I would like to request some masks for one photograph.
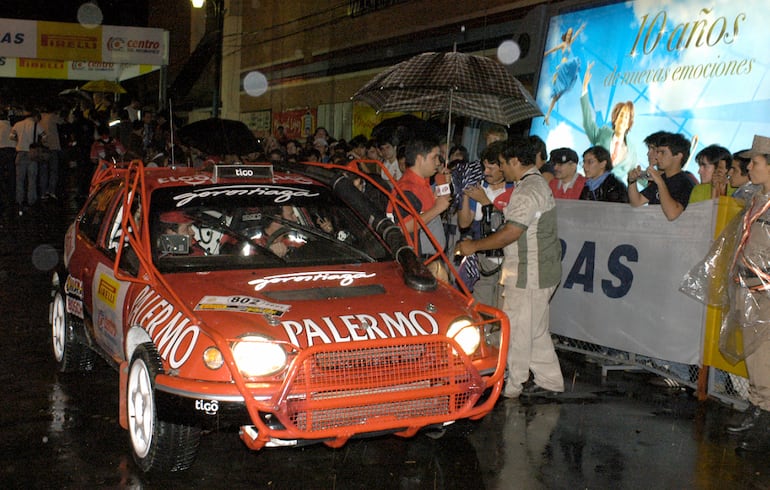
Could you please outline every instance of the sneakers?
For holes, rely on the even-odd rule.
[[[525,384],[521,392],[521,396],[533,397],[542,396],[549,396],[558,395],[560,392],[553,391],[542,387],[531,381],[526,383]]]
[[[732,425],[726,427],[727,432],[733,434],[741,434],[755,427],[760,418],[762,418],[762,410],[757,406],[752,404],[744,413],[742,420],[739,423]]]

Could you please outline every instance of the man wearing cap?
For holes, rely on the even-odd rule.
[[[749,202],[756,191],[762,187],[752,183],[750,180],[748,166],[752,159],[740,156],[751,150],[742,150],[733,154],[732,163],[728,171],[728,179],[731,187],[735,189],[731,197],[739,200],[744,203]]]
[[[770,199],[770,138],[756,135],[751,150],[739,154],[740,158],[751,158],[748,168],[751,182],[762,188],[753,196],[737,232],[737,248],[729,282],[731,306],[724,324],[739,327],[743,344],[732,353],[736,358],[744,357],[749,379],[748,399],[750,404],[741,423],[727,427],[728,432],[742,436],[737,449],[748,451],[770,451],[770,322],[770,259],[768,252],[770,245]],[[722,334],[731,333],[733,328],[722,328]]]
[[[551,151],[549,162],[553,165],[555,178],[548,183],[555,198],[562,199],[579,199],[585,184],[586,178],[577,172],[578,156],[576,152],[570,148],[559,148]]]

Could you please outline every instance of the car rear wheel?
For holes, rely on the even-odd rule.
[[[192,427],[158,420],[155,399],[155,377],[163,371],[161,361],[152,343],[146,343],[137,347],[130,364],[128,376],[127,390],[128,428],[135,462],[144,471],[177,471],[189,468],[196,457],[200,439],[200,428]]]
[[[89,371],[93,368],[94,354],[87,346],[78,341],[74,330],[76,321],[66,310],[66,299],[60,281],[56,279],[53,286],[49,320],[51,328],[53,354],[60,372],[82,372]]]

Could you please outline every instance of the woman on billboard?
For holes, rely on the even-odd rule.
[[[562,42],[545,52],[543,56],[547,56],[553,53],[561,51],[562,57],[560,63],[556,66],[552,81],[553,89],[549,108],[544,118],[544,124],[548,127],[550,115],[556,103],[565,92],[572,88],[578,77],[580,66],[580,60],[576,57],[570,57],[572,45],[585,27],[584,23],[575,32],[571,27],[561,36]]]
[[[610,152],[613,165],[612,173],[622,182],[630,170],[637,166],[637,157],[633,148],[627,144],[627,135],[633,125],[634,117],[634,106],[632,101],[620,102],[614,105],[611,114],[611,126],[598,126],[595,112],[588,98],[588,84],[591,78],[592,61],[587,65],[584,77],[582,93],[580,99],[584,131],[592,145],[607,148]]]

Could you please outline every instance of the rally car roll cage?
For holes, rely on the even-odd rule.
[[[472,362],[454,339],[441,336],[435,343],[435,351],[453,352],[455,360],[446,361],[442,376],[449,381],[446,387],[430,388],[455,400],[452,412],[459,418],[479,419],[490,411],[501,392],[505,367],[509,326],[507,317],[498,310],[482,304],[476,304],[443,251],[401,189],[387,190],[358,169],[359,160],[345,165],[326,163],[302,163],[283,170],[295,173],[304,165],[302,173],[326,185],[363,215],[373,228],[391,248],[394,258],[403,267],[405,284],[418,291],[429,291],[437,288],[437,281],[425,265],[433,261],[441,260],[455,278],[456,286],[467,300],[466,307],[473,307],[485,319],[478,326],[497,324],[501,333],[496,364],[490,375],[480,376],[472,367]],[[125,186],[122,199],[122,214],[113,271],[115,279],[148,285],[165,290],[184,314],[191,318],[196,316],[157,271],[150,255],[149,204],[144,163],[135,159],[122,168],[112,164],[99,167],[92,180],[92,190],[107,180],[123,177]],[[268,426],[262,415],[267,412],[281,413],[280,400],[285,402],[295,378],[288,375],[282,390],[268,401],[255,399],[240,372],[230,347],[233,339],[227,339],[212,329],[202,329],[222,354],[235,386],[255,427],[250,431],[246,425],[241,430],[241,438],[250,449],[260,449],[278,437],[282,439],[315,439],[333,447],[340,446],[358,433],[390,432],[403,436],[411,436],[422,428],[446,423],[446,412],[410,419],[420,424],[401,426],[390,417],[380,415],[367,422],[365,432],[351,428],[346,432],[336,428],[305,430],[284,423],[284,428]],[[365,179],[368,184],[387,194],[399,224],[407,217],[417,222],[412,234],[376,210],[353,184],[346,173]],[[143,340],[128,337],[125,346],[126,360],[120,364],[120,407],[119,422],[123,428],[128,428],[126,391],[129,361],[133,352]],[[414,253],[421,229],[438,251],[424,262]],[[292,369],[297,370],[309,363],[312,356],[334,350],[334,346],[316,346],[298,353],[298,360]],[[156,375],[156,384],[184,392],[188,382],[162,372]],[[344,407],[344,400],[312,400],[308,398],[299,403],[306,409]],[[120,269],[123,256],[129,249],[139,263],[137,277]],[[363,396],[375,403],[380,400],[384,403],[392,401],[393,393],[376,393]],[[365,349],[377,349],[388,346],[388,341],[367,341]],[[422,339],[405,339],[401,344],[405,348],[426,341]],[[462,392],[454,384],[465,386],[469,396],[458,400],[453,398]],[[482,398],[484,390],[491,386],[490,397]],[[138,214],[132,207],[138,197]],[[403,403],[410,404],[408,395],[404,395]],[[364,163],[375,163],[381,166],[380,162],[360,161]]]

